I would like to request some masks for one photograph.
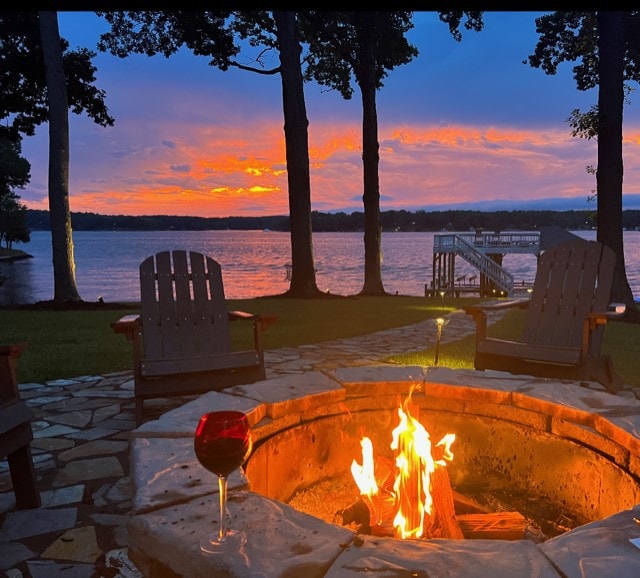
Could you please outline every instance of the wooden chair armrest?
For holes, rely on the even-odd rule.
[[[480,311],[493,311],[506,309],[519,308],[524,309],[529,306],[529,299],[518,299],[495,303],[481,304],[463,307],[463,309],[467,314],[474,315],[475,312]]]
[[[258,315],[249,313],[244,311],[237,310],[233,310],[228,312],[228,317],[230,321],[247,320],[254,320],[258,318]]]
[[[127,339],[131,339],[131,336],[140,329],[140,316],[137,314],[130,314],[122,317],[115,322],[111,324],[112,328],[116,333],[125,334],[127,337]]]
[[[608,311],[593,311],[588,313],[587,318],[590,330],[594,329],[598,325],[603,325],[612,320],[622,317],[626,310],[626,304],[610,304]]]
[[[502,302],[476,305],[463,307],[464,312],[472,316],[476,325],[476,349],[479,342],[487,338],[487,311],[492,311],[516,308],[526,308],[530,304],[528,299],[523,300],[513,300]]]
[[[255,321],[259,326],[262,331],[264,331],[278,320],[278,317],[274,315],[264,314],[253,314],[242,311],[235,310],[228,313],[230,321],[247,320]]]

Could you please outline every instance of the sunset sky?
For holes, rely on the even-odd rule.
[[[597,91],[579,92],[572,77],[572,64],[564,64],[554,77],[523,63],[536,45],[535,17],[543,13],[521,12],[485,12],[483,32],[463,31],[462,42],[455,42],[435,12],[417,12],[409,39],[420,51],[414,61],[391,72],[377,95],[379,129],[381,210],[507,209],[586,209],[596,181],[585,168],[597,162],[596,142],[572,137],[566,120],[575,107],[585,111],[597,102]],[[211,217],[289,214],[280,77],[235,70],[222,72],[208,65],[208,60],[185,50],[169,58],[134,55],[124,60],[101,52],[96,56],[97,86],[107,92],[106,102],[116,126],[103,129],[84,116],[70,115],[70,210],[118,215],[195,215]],[[311,167],[312,209],[324,212],[362,211],[361,108],[358,88],[350,102],[312,82],[305,85]],[[624,209],[640,209],[640,102],[633,92],[624,116]],[[48,127],[43,125],[34,137],[23,139],[23,154],[31,164],[31,184],[17,193],[30,209],[47,209]],[[86,47],[95,51],[99,35],[108,25],[93,13],[60,12],[60,33],[75,47]]]

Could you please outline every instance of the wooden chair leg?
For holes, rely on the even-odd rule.
[[[602,356],[593,359],[589,365],[589,374],[588,379],[592,381],[596,381],[603,385],[608,391],[615,394],[624,387],[624,383],[621,377],[616,373],[613,365],[613,361],[610,356]]]
[[[41,501],[40,494],[36,486],[36,476],[33,464],[30,448],[27,444],[7,456],[17,507],[19,509],[26,509],[37,508],[41,506]]]
[[[144,411],[143,406],[143,398],[139,397],[135,397],[135,413],[136,425],[137,427],[141,425],[143,421],[143,415]]]

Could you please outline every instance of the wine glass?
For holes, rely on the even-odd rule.
[[[201,540],[200,547],[203,552],[211,554],[222,552],[237,551],[246,543],[246,536],[243,531],[226,528],[227,476],[240,467],[250,454],[252,447],[252,440],[250,427],[246,416],[243,412],[230,410],[209,412],[201,416],[195,432],[194,443],[195,453],[198,460],[205,468],[218,476],[219,490],[220,520],[218,531],[212,533]]]

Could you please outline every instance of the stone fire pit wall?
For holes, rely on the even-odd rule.
[[[209,393],[137,428],[131,443],[131,475],[134,488],[133,512],[129,527],[129,556],[145,576],[158,578],[226,576],[303,577],[410,576],[412,571],[421,576],[563,577],[640,576],[640,551],[629,539],[640,538],[640,527],[632,518],[640,515],[640,435],[640,402],[566,382],[491,372],[459,371],[450,369],[379,365],[293,375]],[[352,531],[299,512],[284,504],[298,489],[325,477],[341,475],[361,453],[359,441],[365,427],[376,448],[387,448],[397,420],[397,408],[410,392],[433,441],[448,432],[456,433],[453,462],[448,466],[453,485],[496,471],[511,478],[517,487],[542,493],[565,505],[585,524],[546,542],[483,540],[439,540],[406,541],[357,535]],[[228,558],[204,556],[198,548],[199,537],[217,528],[217,480],[199,465],[193,451],[193,433],[201,413],[222,409],[245,410],[253,426],[255,449],[244,470],[229,477],[230,525],[244,529],[249,539],[242,553]]]

